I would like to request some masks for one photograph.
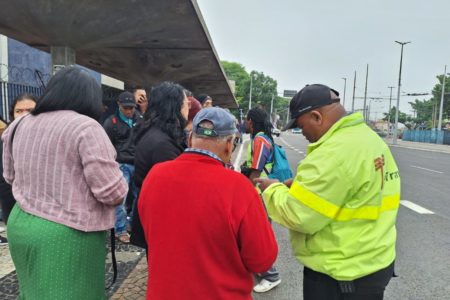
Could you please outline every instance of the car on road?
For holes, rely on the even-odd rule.
[[[277,136],[278,138],[281,134],[281,130],[277,128],[272,128],[272,134]]]
[[[301,134],[302,132],[302,130],[298,128],[294,128],[290,131],[294,134]]]

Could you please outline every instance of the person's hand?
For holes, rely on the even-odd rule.
[[[276,179],[262,178],[257,178],[253,180],[254,184],[262,191],[260,192],[264,192],[267,187],[274,183],[276,183],[280,181]]]
[[[286,180],[282,183],[285,185],[290,188],[293,182],[293,181],[292,177],[291,179]]]
[[[146,97],[144,96],[146,95],[142,95],[138,98],[137,103],[137,104],[142,112],[145,112],[148,106],[148,101]]]

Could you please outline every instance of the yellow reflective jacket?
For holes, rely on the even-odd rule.
[[[384,268],[391,264],[395,258],[395,247],[396,235],[395,222],[400,200],[400,179],[398,169],[390,150],[380,137],[365,124],[361,114],[355,113],[344,117],[334,124],[320,140],[308,146],[306,158],[299,164],[291,189],[280,183],[273,184],[264,191],[263,196],[268,213],[273,220],[289,229],[291,242],[297,260],[309,268],[328,275],[338,280],[353,280],[375,272]]]

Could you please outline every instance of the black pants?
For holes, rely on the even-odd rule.
[[[384,291],[394,273],[394,262],[386,268],[355,280],[346,282],[338,281],[327,275],[312,270],[306,267],[304,269],[303,292],[303,296],[304,300],[382,300],[384,295]]]

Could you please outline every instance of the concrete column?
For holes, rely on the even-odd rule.
[[[8,39],[5,35],[0,35],[0,103],[1,108],[0,112],[5,120],[9,121],[9,108],[8,89],[8,85],[5,83],[9,81],[8,56]]]
[[[53,74],[54,74],[58,71],[66,66],[73,65],[75,65],[76,54],[75,50],[69,47],[61,46],[51,46],[52,69]]]
[[[0,35],[0,81],[3,81],[7,82],[8,80],[8,39],[5,35]]]

